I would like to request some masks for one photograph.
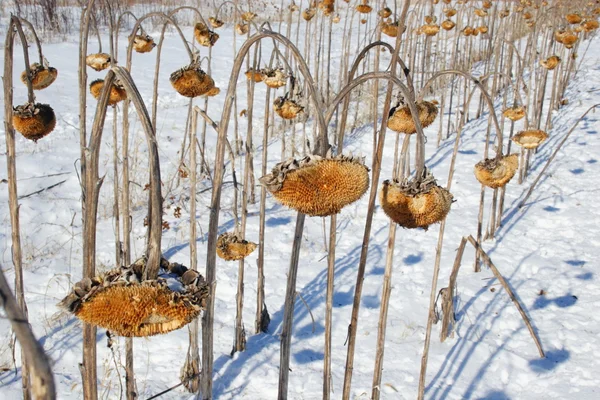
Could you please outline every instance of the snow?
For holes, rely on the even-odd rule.
[[[468,245],[458,279],[457,330],[445,343],[438,342],[439,325],[434,326],[427,378],[427,399],[599,399],[600,317],[593,308],[600,305],[600,277],[597,271],[600,249],[598,187],[600,145],[597,113],[589,113],[563,147],[523,210],[516,207],[556,146],[583,112],[600,101],[600,39],[593,37],[581,69],[567,91],[568,104],[555,113],[549,139],[533,158],[530,176],[520,187],[515,179],[508,185],[503,225],[495,237],[482,245],[519,297],[540,336],[547,358],[541,360],[530,336],[513,303],[487,268],[478,274],[471,272],[475,252]],[[46,57],[60,71],[57,83],[36,95],[39,102],[51,104],[57,115],[57,130],[35,144],[17,135],[17,165],[19,195],[26,195],[66,179],[60,186],[19,200],[24,258],[26,297],[32,328],[52,360],[59,399],[83,398],[78,364],[81,360],[81,324],[77,319],[58,314],[55,305],[81,277],[82,254],[80,192],[77,174],[79,153],[77,68],[78,44],[74,40],[44,45]],[[237,264],[218,259],[215,331],[214,396],[220,399],[270,399],[276,397],[284,295],[296,213],[267,198],[265,253],[266,301],[272,320],[268,333],[253,335],[256,291],[256,253],[246,259],[244,321],[247,332],[247,351],[230,356],[234,330]],[[397,234],[382,384],[382,399],[416,398],[438,229],[434,225],[428,231],[399,229]],[[315,323],[301,300],[295,306],[289,393],[291,399],[321,398],[323,358],[326,272],[322,218],[306,218],[296,287],[311,308]],[[341,396],[346,352],[345,341],[351,312],[368,200],[368,195],[339,214],[333,321],[333,399]],[[476,232],[480,186],[473,176],[473,165],[482,159],[487,116],[469,123],[463,132],[452,187],[455,200],[447,221],[438,289],[446,286],[460,238]],[[389,221],[378,205],[371,234],[359,320],[352,392],[354,398],[367,399],[370,395]],[[167,76],[188,62],[178,36],[166,36],[160,72],[157,136],[165,189],[176,179],[188,101],[172,90]],[[187,328],[162,336],[134,339],[135,369],[139,398],[146,398],[178,383],[187,348]],[[101,192],[98,232],[98,271],[114,267],[114,224],[112,217],[112,112],[106,120],[100,171],[108,175]],[[189,264],[187,191],[190,183],[184,179],[167,195],[165,218],[172,227],[163,236],[163,253],[169,260]],[[144,135],[132,110],[132,197],[134,204],[132,244],[135,258],[143,252],[147,157]],[[213,53],[212,75],[222,94],[210,100],[208,114],[219,121],[232,62],[232,28],[218,30],[221,37]],[[98,370],[101,398],[118,398],[120,389],[117,371],[102,328],[98,333]],[[454,135],[436,148],[436,127],[428,128],[427,161],[441,185],[446,185]],[[0,262],[10,282],[13,278],[7,189],[0,190]],[[133,75],[149,108],[151,97],[155,54],[133,56]],[[368,125],[348,135],[345,150],[366,156],[367,165],[371,164],[372,130]],[[210,190],[200,196],[196,220],[199,225],[199,268],[205,264]],[[256,178],[260,178],[260,160],[264,88],[257,84],[255,116]],[[6,399],[21,397],[20,374],[10,370],[0,374],[0,394]],[[12,369],[9,322],[0,318],[0,366]],[[224,189],[219,232],[232,230],[234,222],[231,208],[233,193],[230,185]],[[388,132],[381,181],[390,178],[396,133]],[[18,80],[23,66],[21,51],[15,51],[15,104],[25,101],[26,89]],[[259,204],[250,205],[246,238],[258,242]],[[280,140],[271,138],[268,169],[280,160]],[[120,376],[124,375],[124,340],[120,338],[115,349]],[[207,130],[207,157],[214,160],[215,132]],[[185,399],[194,397],[179,387],[161,398]],[[245,76],[238,82],[239,108],[246,103]],[[95,100],[88,95],[88,128],[92,122]],[[340,50],[334,48],[334,67],[339,68]],[[105,75],[88,69],[89,81]],[[125,39],[120,40],[120,61],[124,61]],[[6,178],[6,164],[0,161],[0,177]],[[172,216],[177,205],[182,207],[182,218]],[[240,118],[240,132],[245,132],[245,118]],[[225,181],[231,180],[229,165]]]

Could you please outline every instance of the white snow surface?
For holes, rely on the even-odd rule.
[[[458,279],[456,335],[443,343],[438,342],[439,325],[434,326],[427,378],[427,399],[598,399],[599,394],[600,318],[593,307],[600,306],[600,228],[600,185],[600,145],[598,113],[590,113],[565,144],[523,210],[516,207],[558,143],[587,107],[600,102],[600,39],[593,37],[582,67],[566,93],[569,103],[556,112],[549,139],[532,159],[531,176],[519,187],[515,178],[507,187],[504,221],[495,238],[482,244],[524,305],[548,355],[542,360],[517,310],[489,269],[473,273],[474,250],[468,245]],[[36,93],[39,102],[52,104],[58,119],[55,131],[35,144],[17,134],[17,166],[19,195],[26,195],[64,180],[59,186],[19,200],[27,303],[32,327],[52,362],[59,399],[82,399],[81,377],[78,368],[82,352],[81,323],[74,317],[58,314],[56,304],[81,277],[82,253],[80,189],[77,176],[79,152],[77,68],[78,43],[74,40],[44,45],[46,57],[59,71],[59,79],[50,88]],[[274,399],[277,395],[281,323],[296,212],[277,204],[270,195],[267,202],[265,253],[266,301],[272,319],[268,333],[254,334],[257,252],[246,259],[244,317],[247,334],[247,351],[230,356],[233,341],[238,264],[217,259],[217,279],[214,357],[214,397],[220,399]],[[416,397],[438,231],[437,224],[427,231],[398,229],[395,247],[392,296],[389,312],[382,385],[383,399],[411,399]],[[320,399],[322,390],[326,273],[322,218],[306,218],[296,287],[314,314],[315,324],[301,301],[296,302],[293,331],[289,399]],[[178,37],[170,33],[165,42],[160,72],[157,132],[167,219],[171,228],[163,233],[163,253],[168,259],[189,265],[188,226],[188,179],[175,183],[189,102],[170,87],[168,75],[189,62]],[[333,326],[333,398],[341,398],[345,364],[347,327],[349,323],[369,195],[342,210],[338,218]],[[480,186],[473,174],[473,165],[482,159],[488,114],[467,124],[463,133],[451,190],[456,200],[447,219],[438,289],[446,286],[460,238],[476,232]],[[389,220],[377,204],[372,231],[360,310],[352,392],[355,399],[370,398]],[[188,338],[187,328],[164,335],[134,339],[136,380],[140,398],[147,398],[179,382],[179,374],[186,357]],[[108,113],[104,132],[101,173],[107,174],[101,193],[97,245],[98,271],[114,267],[114,222],[112,218],[112,112]],[[147,180],[147,150],[141,127],[132,109],[133,255],[138,258],[144,250],[145,184]],[[124,377],[124,340],[119,338],[115,347],[118,372],[103,329],[98,329],[98,390],[102,398],[119,398],[119,376]],[[208,115],[219,122],[232,64],[232,28],[225,27],[213,52],[212,74],[222,93],[209,101]],[[0,373],[0,398],[21,398],[19,351],[16,374],[11,360],[9,322],[0,318],[0,364],[9,370]],[[455,135],[436,148],[437,125],[428,128],[427,162],[440,183],[445,186]],[[13,281],[8,194],[4,182],[0,191],[0,261],[9,281]],[[155,52],[133,57],[133,77],[150,109]],[[366,157],[367,166],[372,163],[372,127],[366,126],[348,133],[344,149]],[[196,221],[199,225],[199,269],[204,270],[210,189],[200,195]],[[260,178],[260,161],[265,87],[257,85],[254,127],[256,178]],[[228,184],[223,193],[219,232],[233,230],[232,189]],[[18,79],[24,65],[20,49],[15,47],[15,105],[25,101],[27,92]],[[390,178],[396,133],[388,132],[380,182]],[[250,205],[246,238],[258,242],[258,203]],[[268,169],[280,160],[280,139],[271,138]],[[246,104],[245,76],[238,80],[238,113]],[[180,387],[160,397],[166,399],[195,398]],[[207,157],[213,161],[216,133],[208,128]],[[93,119],[96,101],[88,94],[88,129]],[[340,49],[333,48],[334,72],[339,68]],[[125,39],[120,41],[119,62],[124,63]],[[89,82],[106,74],[88,70]],[[487,224],[491,191],[487,191],[485,220]],[[175,206],[182,206],[182,218],[172,216]],[[240,117],[240,135],[245,136],[246,120]],[[6,179],[6,162],[1,161],[0,177]],[[0,140],[0,153],[5,157],[5,142]],[[233,180],[228,166],[225,182]],[[204,179],[198,190],[211,186]],[[191,38],[191,27],[184,30]]]

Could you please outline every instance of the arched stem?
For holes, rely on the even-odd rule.
[[[28,93],[28,102],[32,104],[35,102],[35,98],[32,85],[31,78],[30,63],[28,49],[28,43],[21,24],[21,19],[13,15],[11,17],[11,21],[9,25],[9,29],[16,29],[20,39],[24,56],[25,69],[27,78],[26,81]],[[14,34],[10,40],[14,42]],[[7,42],[9,39],[9,35],[7,35]],[[13,47],[11,43],[11,48]],[[12,59],[12,52],[11,57]]]
[[[28,102],[34,104],[33,90],[31,80],[27,40],[18,17],[11,15],[6,35],[4,54],[4,74],[3,79],[5,118],[4,124],[5,128],[8,190],[11,231],[11,246],[12,260],[15,271],[15,289],[17,304],[26,321],[28,317],[27,305],[25,301],[20,226],[17,185],[15,130],[13,124],[13,66],[15,33],[19,35],[24,56],[26,75],[26,82],[28,89]],[[21,368],[23,395],[24,400],[31,400],[30,390],[31,386],[30,377],[30,362],[35,360],[28,360],[25,350],[22,346],[21,357]],[[36,373],[34,370],[34,378]]]
[[[135,38],[135,32],[137,32],[142,22],[149,18],[154,17],[159,17],[164,19],[167,21],[164,23],[170,23],[174,26],[182,40],[182,41],[190,59],[190,62],[193,62],[194,56],[192,51],[184,35],[179,26],[176,22],[171,16],[166,14],[162,12],[152,12],[142,16],[137,19],[135,24],[131,32],[133,33],[129,37],[129,41],[127,49],[127,56],[126,67],[130,72],[131,68],[133,47],[133,42]]]
[[[79,60],[78,80],[79,86],[79,120],[80,142],[80,159],[82,199],[82,222],[84,235],[84,254],[90,246],[88,242],[86,224],[88,220],[87,214],[91,212],[88,208],[88,200],[86,196],[87,186],[87,160],[88,156],[86,119],[87,105],[87,68],[86,61],[90,21],[95,0],[88,0],[86,8],[82,11],[80,27]],[[96,327],[89,324],[83,324],[83,360],[80,368],[82,377],[83,396],[88,400],[96,400],[98,396],[97,391],[96,329]],[[88,278],[93,277],[94,265],[87,266],[84,255],[83,277]],[[99,33],[96,24],[96,29],[101,52],[101,45]],[[95,229],[94,231],[94,248],[95,252]]]
[[[201,389],[204,399],[212,398],[213,344],[214,298],[214,292],[216,273],[216,244],[224,166],[224,159],[229,121],[235,97],[236,84],[245,58],[252,45],[265,38],[272,38],[290,49],[291,54],[295,57],[308,88],[316,113],[320,133],[316,148],[318,152],[324,156],[329,146],[327,135],[327,125],[321,112],[324,108],[307,65],[298,49],[286,38],[278,33],[263,30],[248,39],[241,47],[234,61],[220,123],[217,141],[213,189],[211,201],[207,251],[206,278],[211,288],[211,294],[208,298],[206,309],[202,319],[203,324],[202,335],[203,339]],[[287,287],[283,327],[281,339],[280,382],[279,393],[287,395],[287,378],[289,371],[289,351],[295,293],[295,283],[305,215],[298,213]]]
[[[158,72],[160,65],[160,56],[166,27],[169,23],[173,24],[178,32],[188,53],[191,63],[194,59],[193,54],[187,42],[183,33],[177,23],[172,17],[161,12],[151,12],[138,18],[129,36],[129,41],[127,49],[126,69],[131,73],[132,67],[132,62],[133,42],[135,38],[135,34],[141,26],[142,22],[151,17],[159,17],[165,20],[157,52],[157,61],[155,69],[155,74],[152,110],[152,118],[149,123],[153,128],[153,134],[155,137],[157,99],[158,83]],[[128,157],[129,135],[129,99],[126,99],[123,104],[123,174],[124,188],[123,186],[124,200],[124,211],[128,216],[129,208],[129,162]],[[128,238],[128,234],[130,227],[130,221],[126,219],[124,222],[124,228],[126,232],[124,250],[125,248],[126,257],[130,257],[130,247]],[[148,224],[148,246],[151,246],[151,238],[155,229],[159,228],[152,226],[153,219],[149,217]],[[154,210],[153,196],[149,197],[149,208]],[[162,221],[159,220],[160,231],[162,229]]]
[[[331,104],[327,110],[325,117],[325,122],[329,123],[338,105],[354,88],[363,83],[375,79],[384,79],[392,82],[398,86],[402,94],[405,98],[415,125],[417,137],[416,176],[419,177],[423,175],[424,163],[424,148],[425,138],[422,126],[418,116],[419,115],[417,107],[409,88],[397,76],[392,76],[390,72],[370,72],[354,79],[340,90],[339,94],[332,100]]]
[[[380,41],[376,41],[366,46],[359,54],[354,61],[348,75],[347,82],[352,82],[360,64],[360,63],[366,56],[370,50],[378,46],[384,47],[391,53],[393,53],[393,47],[386,42]],[[349,105],[350,97],[345,97],[342,112],[342,116],[340,120],[340,127],[338,131],[338,136],[336,144],[338,148],[341,147],[344,139]],[[402,59],[398,56],[398,62],[406,76],[408,88],[411,93],[410,99],[414,99],[414,87],[410,71]]]
[[[18,18],[20,22],[28,27],[34,37],[38,51],[39,59],[39,63],[40,65],[44,65],[44,58],[41,44],[38,36],[36,31],[33,26],[29,21],[24,18],[20,17],[15,17]]]
[[[152,115],[152,125],[156,128],[157,109],[158,97],[158,89],[159,79],[160,63],[166,28],[168,27],[169,23],[174,24],[186,46],[190,58],[190,62],[193,62],[193,55],[182,32],[173,17],[177,12],[183,9],[192,9],[199,15],[200,19],[204,20],[200,12],[196,8],[184,6],[185,7],[180,7],[173,10],[166,16],[166,19],[163,25],[157,47],[153,87]]]
[[[143,278],[148,279],[156,279],[160,263],[160,251],[162,230],[161,225],[162,211],[162,200],[160,190],[160,170],[157,143],[148,113],[140,94],[128,71],[122,67],[112,67],[104,81],[104,87],[98,103],[90,137],[89,148],[86,154],[88,165],[86,181],[86,193],[85,200],[87,208],[90,212],[85,214],[86,222],[84,226],[84,266],[92,277],[95,272],[95,240],[96,234],[95,230],[99,191],[103,181],[98,175],[100,148],[104,123],[106,116],[110,91],[115,79],[119,80],[125,89],[128,97],[133,103],[145,134],[149,150],[150,194],[152,198],[150,216],[152,224],[147,250],[148,263]]]
[[[206,21],[203,17],[201,13],[198,8],[193,7],[189,6],[181,6],[177,8],[176,8],[169,12],[168,16],[171,17],[177,13],[182,10],[189,10],[193,12],[198,16],[202,23],[206,25],[208,29],[209,28],[210,28]]]
[[[348,334],[347,351],[342,396],[342,400],[350,400],[352,378],[354,367],[354,358],[359,318],[359,313],[370,239],[378,187],[378,183],[381,171],[381,165],[387,129],[387,122],[391,105],[393,90],[393,85],[389,82],[387,90],[382,112],[382,118],[376,142],[372,165],[372,176],[363,237],[357,271],[353,302],[352,312],[348,329]],[[395,76],[402,35],[405,26],[407,13],[411,4],[411,0],[407,0],[403,3],[401,14],[398,20],[398,28],[399,34],[396,38],[394,51],[392,55],[391,72],[391,76]]]
[[[115,38],[116,38],[115,55],[114,53],[115,59],[118,55],[118,42],[121,24],[126,16],[131,16],[136,22],[138,18],[130,11],[126,11],[119,15],[119,16],[117,20]],[[144,29],[140,27],[142,30]]]
[[[428,80],[421,90],[418,97],[418,101],[422,100],[427,90],[434,82],[437,78],[447,75],[460,75],[473,82],[480,90],[483,95],[488,107],[488,110],[491,116],[496,132],[498,144],[496,154],[496,158],[499,159],[502,157],[503,134],[497,119],[492,99],[488,92],[478,79],[463,71],[457,70],[447,70],[436,73],[433,77]]]

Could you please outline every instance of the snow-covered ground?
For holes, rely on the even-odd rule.
[[[482,244],[527,309],[548,356],[541,360],[525,326],[509,298],[488,269],[472,273],[473,249],[467,248],[458,280],[457,329],[454,337],[441,344],[437,339],[440,326],[434,326],[425,397],[432,399],[599,399],[600,318],[593,307],[600,305],[600,278],[597,269],[600,250],[598,187],[600,148],[597,114],[591,112],[572,134],[523,210],[515,208],[558,142],[587,107],[600,102],[600,39],[594,38],[578,75],[567,91],[568,104],[554,115],[554,128],[534,159],[530,178],[520,187],[514,179],[508,186],[503,224],[495,239]],[[79,152],[77,70],[78,43],[74,40],[44,46],[46,57],[60,71],[57,83],[36,95],[39,102],[52,105],[58,120],[55,132],[35,144],[17,136],[17,164],[19,195],[23,196],[60,182],[56,187],[20,200],[26,295],[32,327],[52,360],[60,400],[82,398],[78,364],[81,360],[81,324],[77,319],[58,314],[55,305],[82,276],[80,188],[77,175]],[[244,321],[248,334],[247,351],[230,356],[234,329],[237,264],[218,259],[215,328],[214,395],[220,399],[276,399],[279,362],[279,344],[286,280],[296,213],[267,198],[265,255],[266,301],[271,317],[270,333],[253,335],[256,289],[256,253],[246,259]],[[399,229],[396,241],[392,296],[389,313],[382,387],[384,399],[416,398],[438,228],[434,225],[428,231]],[[294,320],[289,394],[292,399],[321,398],[325,310],[326,260],[322,218],[307,218],[303,238],[297,287],[313,313],[315,325],[302,301],[297,303]],[[166,38],[161,66],[157,132],[169,228],[163,235],[163,254],[170,260],[189,264],[187,194],[189,182],[183,178],[178,186],[170,184],[176,179],[188,100],[175,93],[168,81],[169,74],[189,62],[177,35]],[[367,205],[368,195],[339,214],[333,325],[333,398],[340,398],[346,354],[345,341],[349,322]],[[446,286],[460,237],[476,233],[480,186],[473,175],[473,165],[482,159],[487,118],[469,122],[463,133],[452,188],[456,200],[448,217],[438,287]],[[368,399],[370,395],[389,220],[378,206],[374,220],[360,312],[352,397]],[[188,339],[187,328],[162,336],[134,339],[136,379],[140,398],[147,398],[179,382],[179,370],[185,361]],[[107,118],[101,162],[108,176],[101,193],[98,233],[98,270],[110,269],[114,264],[114,224],[112,217],[112,111]],[[147,149],[140,124],[132,112],[133,216],[133,257],[143,254]],[[124,342],[117,338],[117,370],[102,328],[98,337],[98,369],[101,398],[119,398]],[[210,100],[208,114],[219,121],[232,62],[232,27],[220,30],[221,39],[213,51],[213,77],[222,94]],[[9,343],[9,323],[0,318],[0,367],[10,369],[0,374],[0,398],[20,398],[20,374],[13,373]],[[427,163],[440,183],[445,185],[455,136],[435,148],[437,124],[428,130]],[[7,189],[0,190],[0,260],[9,280],[13,280]],[[132,75],[149,107],[151,100],[155,53],[134,56]],[[347,135],[346,150],[366,156],[367,165],[371,165],[372,131],[369,125]],[[199,200],[199,268],[205,261],[210,191],[204,191]],[[224,192],[219,232],[233,229],[232,191],[229,185]],[[261,143],[264,88],[257,85],[254,144]],[[390,179],[396,133],[388,133],[381,180]],[[23,66],[21,51],[15,51],[15,103],[25,102],[26,90],[18,80]],[[246,238],[258,242],[259,204],[250,205]],[[280,160],[280,140],[270,139],[269,168]],[[192,398],[180,387],[161,397],[167,399]],[[214,158],[215,132],[207,131],[208,158]],[[5,144],[1,140],[0,178],[6,179]],[[245,107],[245,77],[241,76],[239,83],[240,109]],[[96,100],[88,95],[90,124]],[[88,70],[90,81],[105,75]],[[120,41],[120,62],[124,62],[124,40]],[[172,215],[176,206],[183,208],[180,219]],[[334,48],[333,63],[339,63],[340,50]],[[245,118],[240,119],[240,132],[245,132]],[[254,160],[261,160],[259,145]]]

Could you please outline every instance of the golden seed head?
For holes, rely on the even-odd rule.
[[[252,80],[257,83],[259,83],[263,81],[263,74],[261,70],[256,70],[252,68],[249,69],[249,70],[245,72],[246,77],[248,80]]]
[[[544,131],[540,130],[533,129],[529,130],[521,131],[517,134],[511,138],[512,141],[526,149],[535,149],[541,144],[548,138],[548,134]]]
[[[452,20],[447,19],[441,23],[441,27],[445,30],[449,31],[453,29],[456,25]]]
[[[156,45],[152,37],[146,34],[141,35],[135,35],[133,43],[133,47],[136,52],[141,53],[147,53],[152,51]]]
[[[249,31],[249,25],[247,24],[241,23],[237,23],[235,26],[236,33],[240,35],[244,35],[248,33]]]
[[[440,30],[440,26],[432,23],[433,24],[426,24],[421,26],[419,31],[428,36],[435,36]]]
[[[204,24],[204,23],[200,22],[195,25],[194,32],[194,36],[199,44],[205,47],[212,47],[216,43],[219,38],[218,34],[212,31]]]
[[[42,90],[48,87],[56,80],[58,72],[55,68],[51,67],[46,67],[38,63],[34,63],[30,66],[30,70],[32,87],[35,90]],[[22,82],[26,85],[27,83],[27,71],[23,71],[20,78]]]
[[[387,18],[391,16],[392,14],[392,10],[388,7],[384,7],[384,8],[379,11],[378,10],[378,15],[382,18]]]
[[[266,68],[261,71],[262,75],[262,79],[267,86],[271,88],[279,88],[285,86],[287,82],[288,76],[283,68]]]
[[[486,17],[488,14],[488,13],[485,9],[475,9],[474,13],[478,16],[484,18],[482,17]]]
[[[243,259],[250,254],[256,249],[257,245],[256,243],[250,242],[240,238],[234,233],[227,232],[220,235],[217,240],[217,255],[221,258],[228,261],[240,260]]]
[[[385,35],[392,37],[397,37],[399,29],[399,21],[391,22],[382,21],[380,24],[381,30]],[[406,26],[405,25],[404,30],[406,30]]]
[[[274,110],[278,115],[284,119],[291,120],[296,118],[304,109],[304,107],[300,106],[296,101],[288,99],[284,97],[280,97],[275,100],[274,105]]]
[[[492,188],[497,188],[505,186],[513,177],[518,167],[518,156],[517,153],[505,156],[499,159],[493,158],[488,158],[476,164],[474,170],[477,180],[484,186]]]
[[[390,114],[387,125],[389,129],[399,133],[412,134],[416,133],[416,128],[409,107],[406,105],[402,106],[398,105],[390,110]],[[419,113],[419,119],[423,128],[431,125],[436,118],[438,113],[437,107],[431,102],[426,101],[416,102],[416,106]]]
[[[165,333],[180,328],[197,317],[206,304],[206,300],[209,294],[209,287],[202,276],[196,271],[188,269],[184,266],[161,259],[159,267],[170,273],[176,275],[183,286],[183,290],[177,291],[171,290],[164,279],[142,281],[144,271],[147,266],[147,259],[143,257],[126,268],[117,268],[92,278],[85,278],[75,284],[70,292],[57,306],[73,314],[83,321],[109,330],[119,335],[128,337],[148,336]]]
[[[446,217],[450,210],[453,199],[452,195],[449,191],[442,187],[437,185],[434,178],[429,172],[425,170],[424,175],[420,180],[415,178],[401,182],[395,181],[384,181],[380,194],[380,202],[384,211],[389,218],[403,227],[408,229],[421,228],[427,229],[429,225],[440,222]]]
[[[102,71],[110,66],[111,58],[109,54],[103,53],[94,53],[96,54],[91,54],[86,57],[86,65],[97,71]]]
[[[445,16],[448,18],[449,18],[456,15],[457,14],[457,10],[454,8],[445,8],[444,11]]]
[[[312,8],[306,8],[302,13],[302,18],[306,21],[310,21],[316,14],[316,9]]]
[[[507,118],[513,121],[517,121],[525,117],[526,113],[525,108],[522,106],[516,106],[514,107],[508,108],[504,110],[503,115]]]
[[[553,55],[544,60],[541,60],[540,63],[543,67],[549,70],[553,70],[557,67],[561,60],[557,55]]]
[[[249,11],[248,12],[244,12],[241,16],[241,19],[246,22],[249,22],[254,20],[257,16],[258,15],[254,13]]]
[[[53,131],[56,125],[56,117],[52,108],[47,104],[36,103],[35,105],[31,103],[26,103],[26,104],[15,107],[13,111],[13,122],[14,128],[26,138],[35,142]]]
[[[578,24],[582,22],[582,18],[580,14],[578,13],[570,13],[565,15],[565,18],[569,24]]]
[[[281,203],[298,211],[311,216],[327,216],[339,213],[342,208],[358,200],[367,191],[369,184],[369,171],[360,158],[341,155],[334,157],[328,154],[325,158],[312,155],[299,160],[291,159],[276,165],[270,173],[259,180],[274,196]]]
[[[362,0],[364,1],[360,4],[356,6],[357,13],[358,12],[362,14],[367,14],[371,12],[372,11],[372,7],[369,5],[368,4],[367,0]]]
[[[209,22],[214,29],[219,28],[223,26],[224,24],[224,22],[214,17],[209,17]]]
[[[186,97],[190,97],[191,98],[207,94],[209,91],[215,87],[214,80],[200,68],[199,64],[193,63],[171,74],[170,81],[172,85],[178,93]]]
[[[109,97],[108,105],[114,105],[126,99],[127,95],[126,91],[118,82],[114,82],[112,86]],[[95,99],[99,99],[103,89],[104,85],[104,79],[98,79],[90,82],[90,92]]]

